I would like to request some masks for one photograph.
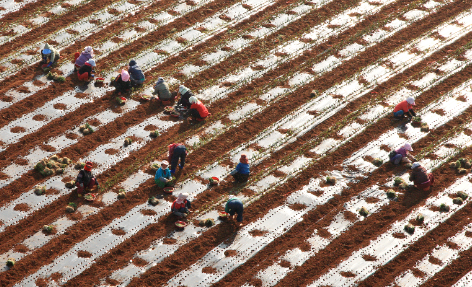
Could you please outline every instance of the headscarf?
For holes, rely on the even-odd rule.
[[[128,72],[126,70],[122,70],[121,73],[121,79],[125,82],[127,82],[128,81],[130,77]]]
[[[413,105],[415,105],[415,101],[413,97],[408,97],[406,100],[408,104]]]
[[[50,54],[52,52],[50,47],[48,43],[46,43],[42,51],[43,54],[46,55]]]
[[[96,65],[96,64],[94,59],[89,59],[87,62],[93,67],[97,66]]]
[[[156,85],[158,85],[164,82],[164,79],[161,77],[159,77],[157,83],[156,81]]]
[[[84,48],[84,53],[88,54],[93,55],[93,50],[91,46],[88,46]]]
[[[240,162],[246,164],[248,164],[248,160],[246,154],[242,154],[240,158]]]
[[[132,60],[130,60],[129,65],[130,66],[135,66],[137,63],[134,59]]]
[[[413,169],[421,166],[419,162],[414,162],[411,167],[411,169]]]
[[[86,163],[84,169],[86,171],[91,171],[92,167],[93,167],[93,163],[89,161],[87,162]]]
[[[195,96],[191,96],[189,99],[189,103],[191,104],[195,104],[199,101],[198,100]]]
[[[178,204],[182,204],[184,201],[185,200],[187,199],[188,195],[188,193],[181,193],[178,195],[178,199],[177,197],[176,201]]]
[[[167,160],[163,160],[161,163],[161,165],[167,165],[168,167],[169,163]]]
[[[189,91],[189,89],[182,85],[179,86],[179,91],[181,95],[183,95]]]
[[[403,147],[405,150],[409,151],[413,151],[413,150],[410,144],[409,143],[405,143]]]

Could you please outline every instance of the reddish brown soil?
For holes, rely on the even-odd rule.
[[[255,230],[251,230],[253,231],[249,231],[249,234],[255,237],[258,236],[262,236],[267,233],[267,231]]]
[[[19,133],[24,132],[27,130],[23,127],[14,127],[9,130],[13,133]]]
[[[141,213],[144,215],[151,216],[155,216],[157,214],[154,210],[148,209],[144,209],[140,211],[142,212]]]
[[[14,251],[16,252],[25,253],[29,251],[29,248],[26,246],[22,244],[19,244],[15,246]]]
[[[133,259],[133,264],[139,267],[143,267],[147,265],[148,263],[147,261],[141,258],[138,257]]]
[[[26,211],[30,210],[30,208],[28,204],[24,203],[19,203],[21,204],[17,204],[14,208],[14,210],[18,211],[22,211],[26,212]]]
[[[112,229],[112,233],[115,235],[122,236],[126,234],[126,232],[122,229]]]
[[[46,117],[45,115],[37,114],[39,115],[35,115],[33,118],[33,120],[38,121],[43,121],[47,118]]]
[[[90,252],[82,250],[79,250],[77,254],[79,256],[77,257],[84,258],[89,258],[93,255]]]
[[[213,274],[217,272],[215,268],[210,267],[206,267],[202,269],[202,272],[208,274]]]

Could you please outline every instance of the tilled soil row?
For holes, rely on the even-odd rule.
[[[30,18],[31,15],[36,15],[39,10],[43,11],[49,7],[54,7],[54,3],[55,4],[63,1],[57,0],[53,1],[37,1],[24,5],[18,10],[1,16],[1,23],[0,28],[3,32],[7,32],[9,27],[14,24],[18,24],[19,21],[24,21]]]
[[[193,202],[196,204],[194,204],[197,208],[203,204],[203,202],[200,202],[201,197],[199,195],[199,198],[195,201]],[[115,256],[111,255],[110,256],[112,257],[107,257],[99,261],[102,261],[105,266],[106,263],[104,262],[108,262],[110,258],[116,258]],[[83,277],[88,277],[92,275],[89,273],[84,273],[81,275],[81,279],[83,275]],[[215,191],[218,189],[221,191],[228,187],[226,185],[225,187],[215,189]],[[121,255],[123,251],[121,250],[128,248],[120,248],[120,253]],[[93,268],[94,272],[96,271],[96,268]],[[256,169],[260,167],[260,165],[256,167]],[[363,144],[366,141],[362,141]],[[205,195],[208,195],[208,193],[205,193]],[[136,242],[133,243],[133,244],[134,245]],[[143,246],[147,246],[146,244]],[[100,277],[102,276],[98,276],[96,277]],[[330,162],[329,159],[328,162]],[[320,169],[323,170],[323,168]],[[327,166],[322,166],[325,167]],[[125,260],[126,262],[126,259]]]

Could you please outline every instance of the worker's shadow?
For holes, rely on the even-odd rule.
[[[400,203],[404,206],[408,208],[412,207],[427,199],[431,194],[434,188],[433,186],[427,191],[420,190],[413,186],[409,186],[409,188],[408,189],[404,191],[404,195]]]

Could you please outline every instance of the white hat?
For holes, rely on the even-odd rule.
[[[168,167],[169,164],[167,160],[163,160],[161,163],[161,165],[167,165]]]
[[[184,95],[187,91],[188,93],[189,89],[182,85],[179,86],[179,91],[181,95]]]
[[[87,54],[92,54],[93,52],[93,50],[91,46],[88,46],[84,48],[84,52],[89,53]]]
[[[408,97],[406,100],[408,104],[413,105],[415,105],[415,101],[413,97]]]
[[[93,59],[89,59],[88,62],[92,67],[95,67],[96,65],[95,60]]]
[[[411,167],[411,169],[413,169],[417,167],[421,166],[419,162],[414,162]]]
[[[191,96],[189,99],[189,103],[194,104],[195,104],[199,101],[198,100],[195,96]]]
[[[405,150],[409,151],[413,151],[413,150],[410,144],[409,143],[405,143],[403,147],[405,148]]]
[[[176,199],[177,203],[180,203],[178,204],[182,203],[186,198],[187,200],[187,198],[189,194],[187,193],[180,193],[178,196],[177,201]]]

